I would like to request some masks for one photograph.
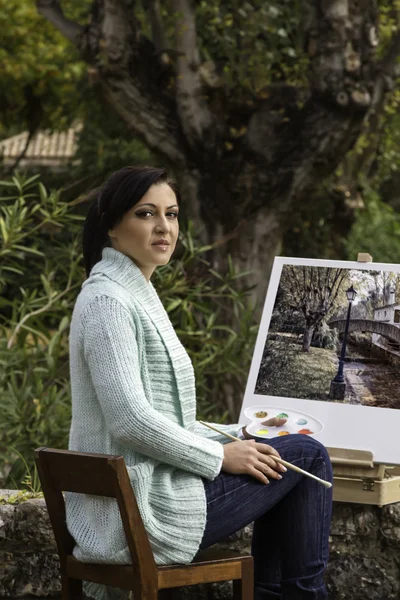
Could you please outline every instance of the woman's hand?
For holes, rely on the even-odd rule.
[[[278,427],[283,425],[287,422],[287,418],[282,418],[274,417],[262,422],[260,426]],[[253,435],[252,437],[247,431],[246,427],[245,425],[242,429],[243,434],[246,439],[253,439]]]
[[[243,440],[224,444],[224,457],[222,467],[223,471],[234,474],[247,474],[253,476],[261,482],[266,484],[269,483],[268,477],[275,479],[282,479],[280,473],[287,471],[284,466],[274,461],[273,456],[280,457],[279,453],[272,447],[263,443],[258,443],[253,440]]]

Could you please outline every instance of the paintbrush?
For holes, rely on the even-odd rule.
[[[321,479],[314,475],[278,457],[271,455],[272,458],[277,462],[283,465],[287,468],[291,469],[320,483],[327,488],[331,488],[333,484],[325,480]],[[240,439],[225,432],[224,432],[209,424],[202,421],[198,421],[203,425],[215,431],[220,434],[225,436],[235,441],[244,441]]]

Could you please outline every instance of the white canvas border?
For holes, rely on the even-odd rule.
[[[355,261],[340,261],[282,257],[277,257],[274,262],[252,359],[239,421],[245,425],[251,421],[243,414],[246,407],[260,405],[290,409],[304,412],[312,415],[324,423],[324,429],[314,437],[329,447],[368,450],[372,452],[376,463],[400,465],[400,409],[379,408],[312,400],[262,395],[254,393],[259,370],[283,266],[288,265],[340,268],[361,270],[388,271],[400,273],[400,265],[385,263],[362,263]]]

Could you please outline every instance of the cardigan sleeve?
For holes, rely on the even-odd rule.
[[[104,418],[112,436],[122,444],[130,446],[136,451],[161,462],[170,464],[209,479],[214,479],[221,470],[224,454],[222,445],[218,442],[189,431],[172,421],[152,407],[146,397],[140,372],[139,349],[136,336],[136,329],[133,317],[118,300],[104,295],[99,295],[90,301],[81,316],[81,329],[83,352]]]
[[[194,432],[206,438],[214,440],[224,444],[228,443],[232,441],[231,439],[208,428],[198,421],[196,421],[195,425]],[[218,429],[240,439],[244,439],[244,438],[241,432],[244,425],[234,424],[228,425],[216,423],[209,423]]]

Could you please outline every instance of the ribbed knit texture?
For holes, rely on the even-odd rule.
[[[70,331],[70,366],[72,401],[72,419],[68,449],[87,452],[96,452],[123,456],[157,564],[189,563],[198,551],[206,523],[206,501],[202,478],[214,479],[220,471],[223,458],[222,444],[229,440],[196,422],[195,380],[191,361],[179,340],[153,286],[129,257],[112,248],[104,248],[101,260],[93,268],[88,279],[84,282],[74,308]],[[67,526],[76,543],[73,553],[78,560],[121,564],[131,563],[116,500],[72,493],[66,493]],[[238,435],[239,425],[217,426],[233,435]]]

